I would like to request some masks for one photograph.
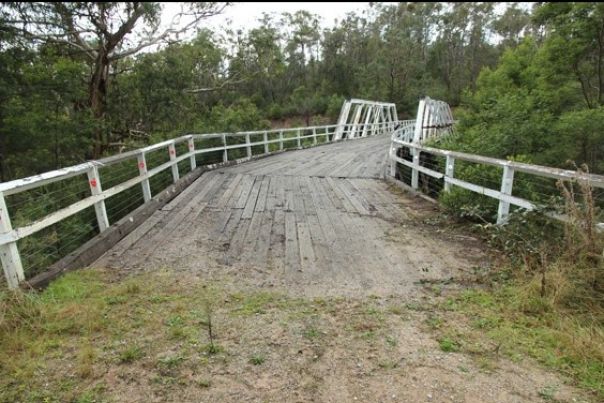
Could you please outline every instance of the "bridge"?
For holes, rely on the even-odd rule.
[[[12,288],[23,286],[40,287],[64,271],[88,265],[121,269],[125,271],[161,268],[197,271],[209,277],[231,273],[257,286],[296,285],[308,295],[337,294],[343,284],[348,291],[381,294],[403,292],[417,282],[441,280],[453,276],[457,270],[474,266],[481,257],[479,251],[460,247],[461,240],[434,233],[421,220],[423,213],[435,207],[416,194],[449,191],[455,186],[494,200],[498,205],[497,222],[504,224],[512,208],[537,209],[543,200],[531,200],[523,193],[514,193],[514,181],[538,178],[555,190],[555,180],[583,180],[598,188],[604,188],[604,177],[426,147],[427,140],[452,133],[454,121],[447,104],[427,98],[420,102],[417,120],[399,121],[394,104],[357,100],[346,101],[336,125],[235,133],[191,134],[115,156],[22,179],[0,184],[0,254],[7,284]],[[497,170],[498,184],[476,183],[455,175],[458,164],[471,164]],[[18,210],[27,208],[35,212],[33,220],[24,221]],[[51,248],[57,239],[65,248]]]

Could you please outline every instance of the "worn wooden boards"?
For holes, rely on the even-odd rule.
[[[345,177],[359,177],[380,178],[383,172],[390,143],[390,136],[375,136],[359,139],[349,140],[293,152],[283,153],[260,160],[242,164],[236,167],[227,168],[222,170],[226,172],[249,173],[259,175],[318,176]]]
[[[95,266],[145,270],[160,268],[197,271],[209,277],[226,275],[240,277],[246,284],[262,286],[284,286],[295,292],[314,295],[356,293],[360,292],[377,294],[403,292],[422,278],[447,278],[455,267],[466,264],[458,248],[446,246],[409,222],[410,197],[393,193],[385,182],[374,178],[380,175],[386,153],[384,138],[369,138],[281,154],[258,161],[206,173],[177,198],[160,210],[96,262]]]

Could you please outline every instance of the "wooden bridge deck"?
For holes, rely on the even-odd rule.
[[[429,203],[392,189],[385,181],[379,179],[385,169],[389,138],[380,136],[288,152],[206,173],[176,198],[99,259],[93,266],[146,270],[162,268],[197,271],[203,277],[218,278],[226,275],[239,277],[249,285],[285,287],[305,295],[387,294],[407,292],[417,281],[446,279],[456,275],[458,269],[475,265],[480,255],[477,248],[437,234],[421,223],[421,216],[433,208]]]

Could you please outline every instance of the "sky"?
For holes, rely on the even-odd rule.
[[[294,13],[299,10],[306,10],[320,17],[321,28],[332,28],[335,24],[335,20],[341,21],[349,13],[354,12],[360,15],[370,9],[370,2],[250,2],[238,2],[226,7],[222,13],[202,20],[200,28],[205,26],[215,32],[219,32],[228,27],[234,30],[249,30],[260,25],[259,20],[264,12],[278,16],[284,12]],[[172,19],[181,9],[183,3],[163,3],[162,20],[162,29],[166,29]],[[191,29],[185,34],[180,36],[180,39],[190,39],[195,36],[195,29]],[[499,3],[495,8],[496,14],[501,14],[505,8],[505,3]],[[157,45],[144,50],[148,52],[157,50]],[[530,8],[531,3],[521,2],[522,7]],[[500,39],[495,35],[491,39],[496,42]],[[397,4],[394,2],[384,2],[388,4]],[[182,23],[187,23],[185,18]]]
[[[216,29],[225,26],[230,20],[234,29],[244,28],[249,29],[259,26],[258,20],[262,15],[263,12],[279,14],[283,12],[288,12],[292,13],[302,9],[307,10],[321,17],[321,23],[323,27],[333,27],[335,19],[341,20],[350,12],[360,12],[369,7],[370,2],[326,2],[322,3],[318,2],[254,2],[252,3],[236,3],[227,7],[221,15],[211,17],[205,21],[208,27]],[[166,20],[170,20],[172,16],[178,12],[180,7],[178,3],[164,3],[163,16]]]

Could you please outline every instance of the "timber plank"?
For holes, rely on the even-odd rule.
[[[300,265],[302,271],[311,272],[315,270],[316,264],[316,259],[312,243],[309,226],[307,222],[297,222],[297,231],[299,247],[300,259]]]
[[[290,276],[296,272],[301,270],[300,261],[300,253],[298,243],[298,234],[296,222],[296,217],[294,212],[286,211],[285,214],[285,273]]]
[[[246,205],[249,196],[257,176],[250,175],[246,175],[243,183],[241,187],[239,197],[234,207],[235,208],[239,208],[243,209]]]
[[[256,204],[262,183],[262,180],[258,177],[257,177],[247,199],[247,202],[244,209],[242,218],[247,219],[252,218],[256,205]]]

